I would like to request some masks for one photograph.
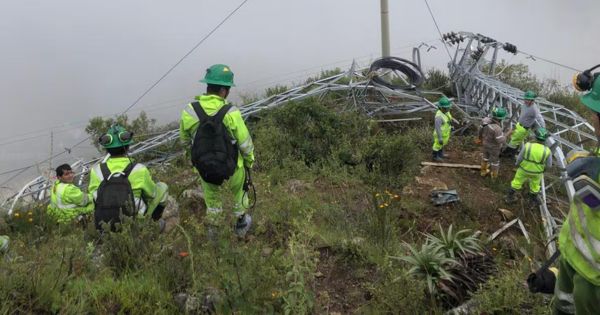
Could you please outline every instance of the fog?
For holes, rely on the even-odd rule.
[[[182,0],[164,2],[107,0],[103,1],[57,0],[51,1],[5,0],[0,3],[0,93],[2,100],[0,115],[0,172],[35,163],[86,138],[83,128],[90,117],[115,115],[128,107],[242,1]],[[260,95],[266,87],[279,83],[298,82],[325,69],[336,67],[344,69],[355,59],[365,64],[380,55],[380,16],[379,1],[339,0],[335,1],[319,0],[288,1],[284,0],[250,0],[131,110],[129,116],[135,116],[143,109],[163,123],[177,119],[184,104],[195,95],[202,93],[204,86],[198,82],[207,67],[215,63],[229,64],[234,72],[237,86],[230,97],[239,103],[241,95]],[[560,1],[536,0],[471,0],[457,1],[429,0],[442,32],[471,31],[514,44],[521,50],[580,69],[588,68],[600,62],[600,45],[598,39],[600,2],[591,0]],[[446,68],[448,58],[424,2],[390,0],[391,45],[394,56],[410,57],[410,48],[424,41],[438,48],[422,54],[424,68]],[[568,84],[573,71],[521,55],[513,56],[505,53],[499,56],[513,63],[524,62],[541,78],[553,78]],[[95,154],[91,144],[86,144],[54,160],[53,164]],[[19,183],[49,167],[47,161],[20,178]],[[0,175],[0,183],[9,177]],[[51,129],[55,140],[50,142]]]

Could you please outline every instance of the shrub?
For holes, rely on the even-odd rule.
[[[454,265],[458,264],[458,262],[452,258],[446,257],[445,253],[431,244],[426,243],[422,245],[420,250],[408,244],[406,245],[412,255],[398,257],[390,256],[394,259],[407,262],[410,268],[406,275],[426,281],[428,291],[433,297],[438,291],[438,286],[442,280],[451,281],[454,279],[447,269]]]
[[[472,230],[464,229],[453,233],[453,225],[450,225],[447,231],[445,233],[440,224],[439,228],[440,230],[439,237],[430,234],[426,234],[428,243],[432,244],[435,248],[444,252],[448,257],[455,258],[459,256],[472,255],[477,255],[481,253],[482,249],[476,233],[470,233]]]
[[[338,113],[318,103],[309,100],[297,103],[292,103],[266,113],[260,124],[256,126],[255,133],[256,148],[260,148],[256,153],[262,167],[269,169],[275,166],[282,166],[281,162],[288,158],[302,161],[309,166],[321,164],[326,161],[332,160],[334,151],[343,143],[348,142],[356,144],[368,133],[367,123],[364,118],[355,113]]]
[[[541,294],[533,294],[528,291],[525,283],[526,273],[518,268],[504,268],[496,277],[492,277],[488,282],[481,286],[481,289],[472,296],[477,306],[473,313],[500,314],[546,314],[550,313],[548,301],[544,301],[544,296]]]

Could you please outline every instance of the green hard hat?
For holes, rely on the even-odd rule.
[[[549,136],[548,132],[545,128],[541,127],[535,130],[535,137],[540,141],[546,141],[547,137]]]
[[[492,111],[492,115],[493,117],[501,120],[505,118],[507,114],[506,109],[502,108],[494,108]]]
[[[441,97],[437,103],[438,106],[442,108],[450,108],[452,105],[452,103],[447,97],[443,96],[445,97]]]
[[[0,235],[0,253],[4,253],[8,251],[9,245],[10,238],[6,235]]]
[[[527,100],[535,100],[537,96],[536,93],[530,90],[529,90],[524,93],[524,99]]]
[[[119,125],[112,125],[106,133],[99,138],[99,142],[103,147],[107,149],[112,148],[117,148],[127,146],[133,143],[133,133],[128,131],[123,127]]]
[[[231,87],[235,85],[233,81],[234,75],[229,66],[222,64],[215,64],[206,70],[205,78],[199,81],[201,82],[211,84]]]
[[[587,93],[580,97],[581,102],[586,106],[592,110],[598,113],[600,113],[600,81],[599,76],[593,83],[591,91]]]

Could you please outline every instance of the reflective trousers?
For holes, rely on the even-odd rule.
[[[244,203],[245,195],[243,189],[245,178],[245,170],[243,166],[238,166],[232,176],[225,182],[221,185],[217,185],[205,182],[200,176],[200,180],[202,187],[207,210],[207,220],[216,220],[222,212],[221,186],[228,185],[234,197],[233,209],[233,213],[238,216],[244,214],[245,210]]]
[[[529,186],[530,192],[535,194],[539,193],[542,179],[543,173],[537,174],[528,173],[521,168],[518,168],[513,179],[511,183],[511,187],[515,190],[521,190],[521,189],[526,181],[529,181]]]
[[[594,285],[578,274],[562,256],[560,259],[559,273],[555,289],[554,310],[554,314],[560,315],[565,314],[600,314],[600,287]]]

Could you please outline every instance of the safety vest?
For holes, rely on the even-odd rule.
[[[64,183],[56,181],[52,187],[51,194],[50,203],[48,207],[48,214],[61,223],[68,223],[79,215],[91,212],[93,208],[93,203],[90,203],[88,195],[84,193],[77,187],[72,184]]]
[[[443,121],[441,128],[442,136],[443,139],[447,139],[450,137],[451,129],[451,125],[450,123],[452,119],[452,116],[450,112],[444,113],[440,110],[439,109],[436,113],[435,118],[436,119],[439,117],[441,117]],[[436,132],[434,129],[434,137],[437,137]]]
[[[539,143],[526,143],[524,147],[523,159],[520,164],[519,167],[528,173],[536,174],[540,174],[544,172],[547,160],[551,153],[550,149],[544,145]]]
[[[559,246],[562,255],[577,272],[577,273],[596,286],[600,286],[600,213],[595,213],[581,201],[576,198],[571,204],[570,212],[562,227],[559,237]]]

